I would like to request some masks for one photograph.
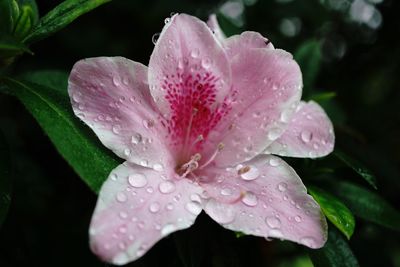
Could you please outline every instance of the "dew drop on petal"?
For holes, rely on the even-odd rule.
[[[312,138],[312,133],[306,130],[302,132],[301,133],[301,140],[306,143],[310,142]]]
[[[246,192],[242,199],[242,201],[245,205],[250,206],[252,207],[257,205],[258,204],[258,200],[256,195],[254,193],[250,192]]]
[[[188,202],[185,206],[186,210],[187,210],[194,215],[197,215],[201,213],[202,209],[202,208],[200,204],[200,203],[192,201]]]
[[[273,216],[270,216],[266,217],[265,221],[267,225],[271,228],[280,228],[281,224],[281,221],[277,218]]]
[[[139,144],[142,140],[142,136],[138,133],[137,133],[133,135],[132,135],[131,139],[131,143],[135,144],[135,145]]]
[[[285,192],[287,189],[288,185],[286,183],[282,182],[278,184],[277,187],[278,191],[283,192]]]
[[[280,159],[274,157],[274,158],[269,159],[269,162],[270,166],[275,167],[279,166],[280,164]]]
[[[161,234],[163,237],[168,235],[176,230],[176,226],[173,224],[166,224],[161,230]]]
[[[232,195],[232,190],[229,188],[224,188],[222,189],[221,189],[220,193],[222,193],[220,194],[224,196],[228,196]]]
[[[114,125],[112,127],[112,132],[115,134],[120,134],[121,130],[121,126],[118,124]]]
[[[175,190],[175,186],[174,182],[170,181],[164,181],[159,184],[159,191],[164,194],[168,194],[173,192]]]
[[[149,211],[153,213],[157,213],[159,211],[160,207],[159,203],[156,202],[152,203],[149,207]]]
[[[258,168],[257,168],[254,166],[249,166],[248,165],[249,169],[248,171],[243,173],[240,175],[242,179],[247,181],[254,180],[258,178],[260,174]]]
[[[201,64],[201,66],[205,69],[206,69],[210,68],[211,64],[211,59],[209,58],[204,58],[206,59],[202,59]]]
[[[164,168],[162,164],[157,163],[153,165],[153,169],[160,172],[161,170],[162,172]]]
[[[120,86],[121,83],[120,78],[119,76],[113,76],[112,81],[115,86]]]
[[[127,201],[127,196],[124,194],[126,193],[120,192],[118,194],[117,192],[116,199],[117,201],[122,203]]]
[[[131,186],[138,188],[144,187],[147,183],[147,180],[145,175],[140,173],[135,173],[137,174],[132,174],[128,176],[128,181]]]
[[[132,151],[128,148],[124,149],[124,155],[128,157],[130,156],[131,152]]]
[[[190,56],[194,58],[198,58],[200,54],[200,53],[199,49],[195,49],[191,51]]]
[[[152,39],[152,43],[155,45],[156,44],[158,39],[160,35],[160,33],[155,33],[154,35],[153,33]]]
[[[302,220],[303,219],[299,216],[295,216],[295,221],[297,222],[301,222]]]

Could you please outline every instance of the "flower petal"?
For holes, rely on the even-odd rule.
[[[143,65],[121,57],[101,57],[82,60],[75,64],[70,74],[68,89],[74,112],[80,118],[94,131],[104,145],[112,150],[120,157],[140,165],[154,167],[159,169],[168,164],[170,156],[163,142],[165,132],[158,122],[159,117],[149,92],[147,81],[147,68]]]
[[[226,55],[222,47],[205,23],[194,17],[183,14],[173,16],[170,22],[166,24],[156,44],[149,63],[149,81],[151,93],[157,105],[163,113],[165,120],[165,128],[168,133],[171,150],[178,154],[187,154],[189,147],[200,135],[205,137],[210,129],[221,117],[218,108],[222,103],[230,88],[230,69]]]
[[[220,43],[224,43],[226,36],[220,27],[218,22],[216,14],[211,14],[208,19],[207,24],[210,28],[216,37],[219,42],[220,40]]]
[[[301,157],[312,158],[321,157],[331,153],[334,147],[335,138],[332,123],[324,111],[316,102],[311,101],[307,103],[302,101],[297,108],[296,112],[292,118],[290,124],[281,137],[274,142],[266,149],[265,153],[293,157]]]
[[[232,74],[232,94],[227,101],[230,111],[214,130],[207,141],[209,145],[209,151],[213,151],[221,141],[225,146],[214,162],[219,166],[233,165],[250,159],[260,153],[282,134],[301,97],[302,79],[300,69],[290,54],[282,50],[274,49],[244,49],[231,60]]]
[[[280,158],[270,155],[261,155],[234,168],[222,169],[215,169],[208,174],[219,178],[214,183],[203,185],[210,197],[204,208],[206,213],[225,228],[251,235],[289,240],[302,244],[311,248],[321,248],[327,240],[327,224],[319,206],[310,195],[306,194],[306,188],[294,170]],[[226,200],[228,194],[236,194],[240,191],[239,198]]]
[[[235,35],[230,37],[226,39],[224,43],[224,47],[226,50],[228,58],[232,58],[243,50],[248,49],[258,48],[265,49],[274,49],[272,43],[266,38],[257,32],[249,31],[245,31],[239,35]]]
[[[125,264],[140,257],[158,241],[165,236],[175,231],[187,228],[193,224],[197,216],[201,212],[200,195],[202,189],[186,179],[178,180],[165,178],[172,177],[172,173],[159,172],[126,162],[112,171],[108,179],[102,187],[94,214],[92,218],[90,229],[90,242],[93,252],[105,261],[120,265]]]

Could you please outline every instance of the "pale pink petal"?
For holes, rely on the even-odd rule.
[[[220,142],[224,144],[224,148],[217,156],[214,162],[219,166],[225,166],[239,163],[252,158],[260,153],[283,133],[301,97],[302,79],[299,67],[290,54],[282,50],[274,49],[244,49],[231,60],[232,74],[232,92],[226,103],[229,112],[210,134],[207,140],[207,151],[211,154]]]
[[[143,65],[121,57],[100,57],[81,60],[74,65],[70,75],[68,89],[73,109],[76,115],[88,125],[96,134],[104,145],[112,150],[120,157],[132,162],[145,166],[161,168],[172,161],[164,143],[165,133],[164,128],[160,126],[159,117],[149,92],[147,81],[147,68]]]
[[[260,48],[263,49],[274,49],[272,43],[266,38],[257,32],[249,31],[245,31],[239,35],[235,35],[230,37],[226,39],[223,45],[227,53],[229,58],[233,58],[237,54],[246,49]]]
[[[220,27],[218,22],[216,14],[211,14],[208,19],[207,24],[215,35],[218,40],[222,43],[224,43],[226,36]]]
[[[220,111],[216,109],[221,105],[230,88],[230,69],[226,55],[222,47],[206,24],[195,17],[183,14],[178,14],[171,18],[170,22],[165,25],[151,55],[149,66],[149,78],[150,90],[156,104],[162,112],[165,119],[165,129],[167,130],[172,151],[179,153],[187,150],[188,145],[193,144],[196,138],[200,135],[206,136],[210,128],[217,123],[220,117]]]
[[[281,137],[271,144],[264,152],[268,154],[274,154],[284,156],[313,158],[325,156],[333,151],[335,139],[332,123],[324,111],[316,102],[310,101],[309,103],[301,102],[297,108],[296,112],[292,118],[290,124]]]
[[[162,238],[175,231],[187,228],[193,224],[198,214],[202,211],[200,200],[201,187],[195,185],[186,179],[178,180],[174,179],[172,172],[159,172],[126,162],[113,170],[101,189],[96,208],[90,226],[90,243],[92,251],[105,261],[120,265],[134,260],[140,257]]]
[[[313,248],[321,248],[327,240],[327,224],[321,209],[311,196],[307,194],[306,189],[302,182],[294,170],[280,158],[270,155],[261,155],[249,161],[232,168],[211,170],[207,173],[216,180],[208,184],[201,184],[207,191],[209,198],[204,207],[206,213],[225,228],[251,235],[289,240]]]

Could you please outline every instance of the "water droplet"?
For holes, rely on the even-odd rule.
[[[272,228],[280,228],[281,224],[281,221],[277,218],[273,216],[270,216],[266,217],[265,221],[268,226]]]
[[[73,94],[72,97],[74,101],[78,103],[79,102],[81,101],[81,92],[80,92]]]
[[[140,166],[141,165],[145,167],[149,166],[148,165],[148,161],[146,159],[142,159],[140,162]]]
[[[268,135],[268,139],[272,141],[273,141],[280,137],[281,133],[281,129],[279,128],[273,128],[269,130]]]
[[[306,143],[310,142],[312,139],[312,133],[306,130],[302,132],[301,133],[301,140]]]
[[[212,62],[210,58],[206,58],[201,61],[201,66],[205,69],[206,69],[210,68],[211,64],[211,62]]]
[[[151,119],[147,119],[149,120],[143,120],[143,125],[146,126],[144,127],[148,129],[154,126],[154,121]]]
[[[160,33],[155,33],[154,35],[153,33],[152,39],[152,43],[155,45],[156,44],[158,39],[160,35]]]
[[[288,185],[286,183],[282,182],[277,185],[277,189],[281,192],[283,192],[287,190]]]
[[[189,201],[191,202],[188,202],[185,206],[185,207],[188,211],[194,215],[197,215],[201,213],[202,209],[202,208],[199,202]]]
[[[132,151],[128,148],[124,149],[124,155],[128,157],[130,156],[131,152]]]
[[[120,81],[120,77],[118,76],[113,76],[112,81],[115,86],[120,86],[121,82]]]
[[[153,169],[157,171],[163,171],[164,168],[162,164],[157,163],[153,165]]]
[[[111,180],[116,181],[117,181],[118,177],[117,174],[113,173],[110,175],[111,179]]]
[[[126,193],[120,192],[118,194],[117,192],[116,199],[117,201],[122,203],[127,201],[127,196],[124,194]]]
[[[161,230],[161,234],[163,237],[168,235],[176,230],[176,226],[173,224],[166,224]]]
[[[179,69],[183,69],[184,67],[184,60],[183,59],[179,59],[178,62],[178,67]]]
[[[229,196],[232,194],[232,190],[229,188],[224,188],[222,189],[221,189],[220,193],[222,194],[220,195]]]
[[[173,210],[174,209],[174,205],[172,203],[168,203],[166,206],[166,209],[169,210]]]
[[[150,194],[154,192],[154,191],[153,187],[150,186],[146,188],[146,191]]]
[[[122,82],[124,85],[129,85],[129,79],[127,77],[123,77]]]
[[[280,159],[273,157],[275,158],[270,158],[269,162],[270,166],[275,167],[280,165]]]
[[[192,50],[190,54],[192,56],[190,57],[197,58],[198,58],[200,54],[200,53],[199,49],[196,49]]]
[[[167,194],[172,193],[175,189],[175,184],[171,181],[164,181],[159,184],[159,191],[162,193]]]
[[[122,211],[119,213],[120,218],[125,219],[129,216],[128,215],[126,212]]]
[[[281,113],[280,120],[285,123],[289,123],[292,113],[292,110],[291,109],[287,109],[285,110]]]
[[[258,168],[257,168],[254,166],[249,166],[248,165],[249,169],[248,171],[243,173],[240,175],[242,179],[247,181],[254,180],[259,177],[260,174]]]
[[[113,133],[116,134],[120,134],[121,130],[121,125],[115,124],[117,125],[113,125],[112,130]]]
[[[201,199],[199,195],[197,194],[191,194],[190,197],[191,202],[192,201],[201,203]]]
[[[301,222],[302,220],[303,219],[299,216],[295,216],[295,221],[297,222]]]
[[[156,202],[152,203],[149,207],[149,211],[153,213],[157,213],[158,212],[160,208],[160,204]]]
[[[167,17],[169,18],[165,18],[164,23],[167,24],[171,22],[171,18]]]
[[[243,198],[242,197],[242,201],[245,205],[250,206],[256,206],[258,202],[257,196],[254,193],[250,192],[246,192]]]
[[[143,187],[147,184],[147,180],[145,175],[140,173],[135,173],[137,174],[132,174],[128,176],[128,181],[131,186],[139,188]]]

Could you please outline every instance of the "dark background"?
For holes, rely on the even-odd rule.
[[[323,59],[314,92],[336,92],[337,96],[325,106],[335,125],[337,146],[358,158],[377,175],[379,186],[378,193],[399,209],[400,195],[400,92],[399,87],[400,63],[400,23],[398,18],[400,10],[398,1],[385,0],[374,7],[381,13],[382,22],[376,29],[351,17],[349,9],[353,1],[262,1],[246,0],[243,5],[242,20],[237,27],[225,23],[225,28],[231,33],[245,29],[257,31],[270,39],[275,46],[293,53],[305,41],[315,39],[321,42]],[[57,152],[33,118],[15,98],[1,95],[0,100],[0,128],[4,133],[9,144],[15,166],[12,203],[4,225],[0,229],[0,266],[105,266],[89,251],[87,234],[89,222],[97,197],[80,179]],[[157,1],[153,0],[141,1],[116,0],[83,16],[55,35],[32,46],[35,56],[24,55],[15,66],[15,73],[33,69],[57,69],[69,71],[77,60],[88,57],[120,55],[147,65],[153,47],[152,36],[161,30],[165,19],[172,12],[188,13],[206,19],[209,14],[220,10],[225,2],[207,1]],[[269,243],[263,239],[249,236],[237,238],[233,232],[227,231],[202,214],[192,228],[174,234],[160,242],[141,259],[130,266],[312,266],[308,258],[306,249],[288,242],[274,241]],[[400,234],[357,219],[356,231],[349,243],[362,266],[400,266]],[[346,178],[362,183],[351,170],[339,167],[332,179]],[[38,1],[39,12],[42,16],[60,1]],[[307,185],[307,171],[302,160],[292,160],[297,169]],[[328,157],[317,164],[336,164],[333,158]]]

